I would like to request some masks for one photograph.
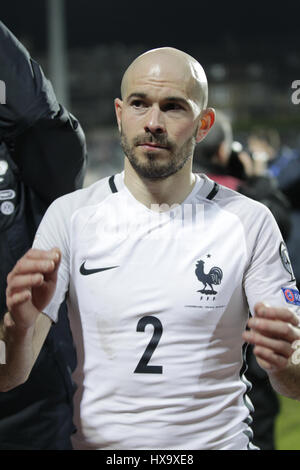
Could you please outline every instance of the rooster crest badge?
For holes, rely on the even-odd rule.
[[[203,284],[204,288],[196,291],[207,295],[213,295],[218,293],[213,289],[213,285],[220,285],[223,277],[223,273],[220,267],[213,266],[207,274],[204,271],[204,260],[198,260],[196,266],[195,273],[198,279]],[[211,289],[206,289],[208,285]]]

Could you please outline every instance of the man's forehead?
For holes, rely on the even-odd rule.
[[[124,99],[128,99],[128,97],[134,93],[144,94],[149,97],[152,95],[159,96],[160,98],[164,98],[168,96],[172,96],[189,100],[195,100],[194,91],[195,84],[193,78],[189,75],[179,71],[166,69],[161,67],[157,64],[154,64],[148,68],[137,70],[128,78]]]
[[[137,61],[128,69],[127,76],[128,85],[133,82],[150,79],[149,80],[167,82],[176,84],[177,83],[187,82],[191,77],[191,73],[189,67],[185,64],[176,62],[173,57],[166,57],[165,59],[160,55],[158,56],[151,57],[146,57]]]
[[[190,89],[189,82],[188,78],[184,76],[168,75],[161,74],[157,70],[153,70],[154,73],[150,73],[135,75],[128,81],[126,89],[126,97],[135,92],[149,94],[153,93],[163,95],[167,94],[176,95],[184,97],[189,97],[190,93]]]

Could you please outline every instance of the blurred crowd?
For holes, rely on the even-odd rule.
[[[242,142],[236,140],[230,120],[222,111],[218,110],[215,124],[205,140],[196,146],[194,157],[194,171],[203,172],[218,182],[235,190],[268,206],[276,219],[288,248],[298,286],[300,279],[300,254],[298,248],[298,234],[300,223],[300,150],[281,143],[280,133],[275,129],[259,127],[252,128]]]

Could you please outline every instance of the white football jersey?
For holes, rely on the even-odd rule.
[[[293,275],[285,246],[274,218],[265,206],[225,187],[219,186],[204,175],[198,176],[193,190],[183,203],[160,212],[154,207],[148,208],[136,200],[125,185],[123,172],[113,177],[103,179],[89,187],[59,198],[49,208],[37,232],[34,247],[41,249],[61,248],[62,257],[55,297],[44,311],[55,323],[60,303],[67,297],[69,317],[78,358],[74,379],[78,387],[74,399],[76,433],[73,439],[74,449],[246,449],[251,447],[250,404],[246,397],[247,385],[241,373],[243,366],[243,333],[249,315],[258,301],[265,301],[272,305],[297,308],[286,301],[285,290],[296,292]]]

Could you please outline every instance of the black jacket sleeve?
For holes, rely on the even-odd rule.
[[[48,205],[56,198],[81,187],[83,183],[86,161],[86,146],[84,133],[77,119],[58,103],[50,81],[45,77],[39,64],[32,59],[25,48],[6,27],[1,21],[0,24],[0,79],[4,81],[6,86],[6,104],[0,105],[0,139],[6,143],[10,151],[11,156],[18,167],[21,180],[27,185]]]
[[[26,185],[28,186],[48,205],[55,199],[62,195],[73,191],[82,187],[85,172],[86,160],[86,150],[84,133],[78,121],[67,111],[62,106],[59,115],[54,119],[41,119],[33,126],[14,139],[11,148],[11,155],[19,170],[19,176]]]
[[[6,84],[6,105],[0,105],[0,139],[10,137],[14,137],[43,117],[52,118],[59,112],[59,107],[51,83],[45,77],[41,68],[30,56],[26,49],[8,29],[1,21],[0,24],[0,79]]]

